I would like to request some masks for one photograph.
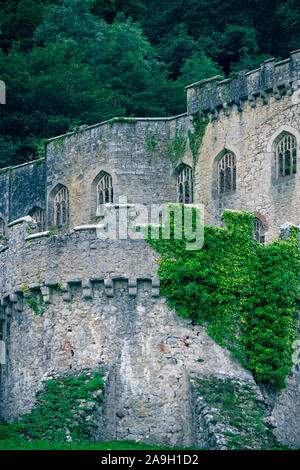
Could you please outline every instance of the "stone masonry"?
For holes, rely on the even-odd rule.
[[[105,370],[109,373],[103,434],[105,439],[135,439],[171,445],[198,446],[212,448],[218,439],[209,432],[206,418],[199,415],[192,382],[193,377],[210,377],[229,378],[254,388],[279,441],[294,448],[300,447],[299,434],[300,372],[296,364],[288,378],[289,387],[275,395],[259,389],[250,373],[207,335],[204,327],[178,317],[159,294],[157,255],[144,240],[99,238],[95,224],[98,220],[96,186],[102,171],[111,174],[115,201],[126,195],[128,205],[177,202],[176,182],[179,170],[186,164],[193,169],[194,201],[204,204],[207,224],[220,225],[223,209],[245,210],[253,212],[264,222],[267,242],[278,236],[280,227],[286,222],[300,226],[299,200],[300,146],[299,121],[300,91],[300,51],[296,51],[284,62],[267,61],[258,70],[240,73],[232,81],[208,80],[187,86],[188,109],[186,114],[169,118],[116,119],[52,139],[47,143],[45,159],[0,171],[0,217],[5,221],[5,233],[0,246],[1,331],[5,352],[1,357],[1,418],[10,423],[34,407],[34,397],[45,379],[53,374],[64,374],[88,368]],[[280,180],[274,177],[274,146],[284,131],[294,135],[297,141],[297,172]],[[237,164],[236,190],[229,194],[217,194],[215,190],[215,171],[220,157],[227,150],[235,153]],[[53,203],[56,192],[62,185],[69,189],[70,211],[68,226],[55,228]],[[189,146],[188,131],[193,132],[193,117],[200,113],[209,118],[196,160]],[[36,233],[36,223],[29,215],[35,206],[45,212],[45,226],[43,233]],[[174,161],[168,157],[179,132],[186,144],[185,151]],[[32,297],[43,309],[43,315],[36,315],[28,301]],[[112,210],[118,210],[118,204],[112,204]]]

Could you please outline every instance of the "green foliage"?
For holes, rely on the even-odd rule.
[[[65,442],[69,440],[76,442],[84,441],[89,439],[91,429],[96,426],[91,420],[91,416],[95,413],[103,401],[103,381],[101,372],[98,371],[94,372],[87,372],[77,376],[71,376],[52,379],[45,382],[43,390],[38,393],[36,397],[36,406],[31,412],[23,415],[19,422],[7,426],[0,426],[0,439],[15,438],[28,440],[35,439],[42,439],[51,442]]]
[[[172,450],[197,449],[192,447],[190,448],[175,447],[171,448],[166,446],[150,445],[142,442],[128,441],[113,441],[97,442],[91,443],[87,441],[74,442],[70,443],[62,442],[52,442],[45,440],[36,440],[36,439],[29,441],[21,439],[15,434],[11,435],[10,431],[5,430],[12,425],[0,425],[0,450]],[[8,435],[11,437],[6,437]]]
[[[27,302],[34,312],[35,314],[40,315],[42,316],[45,312],[45,306],[43,298],[43,295],[40,293],[35,294],[37,295],[31,294],[30,293],[30,297],[25,297],[25,301]]]
[[[179,79],[183,86],[186,86],[195,82],[209,78],[214,77],[212,76],[220,75],[220,81],[222,78],[222,70],[211,58],[206,56],[203,52],[194,51],[190,57],[186,59],[183,66],[180,71],[180,75]]]
[[[28,284],[24,284],[21,288],[24,294],[24,299],[27,304],[28,304],[35,314],[43,316],[42,315],[45,313],[46,309],[42,293],[38,291],[31,291],[29,288]]]
[[[63,148],[65,140],[66,140],[67,136],[68,135],[63,135],[59,137],[58,137],[53,140],[54,150],[55,153],[59,152]]]
[[[21,288],[23,292],[25,302],[30,306],[34,313],[41,316],[45,313],[46,309],[46,305],[45,305],[43,296],[41,291],[35,290],[30,290],[29,286],[26,282]],[[44,281],[41,276],[40,264],[38,264],[36,275],[37,282],[42,285]],[[33,233],[33,226],[29,223],[28,230],[28,234]]]
[[[109,24],[95,16],[89,10],[89,3],[85,0],[67,0],[61,4],[49,6],[43,21],[37,29],[34,36],[33,47],[25,51],[15,42],[6,54],[0,50],[0,75],[7,87],[7,104],[1,107],[0,136],[1,166],[15,165],[43,155],[43,139],[63,134],[84,124],[93,124],[121,115],[165,115],[165,106],[161,107],[157,93],[157,83],[164,85],[166,77],[161,71],[151,45],[143,35],[140,26],[124,18]]]
[[[183,158],[185,151],[187,140],[187,139],[184,132],[183,126],[180,126],[180,129],[178,129],[178,125],[176,121],[175,134],[175,135],[172,141],[172,142],[168,147],[168,155],[173,167],[175,167],[178,162]]]
[[[258,244],[257,251],[258,266],[257,273],[257,281],[255,285],[255,295],[259,300],[252,311],[247,312],[245,318],[245,328],[242,340],[248,359],[248,368],[253,371],[257,380],[263,382],[270,382],[280,386],[284,386],[284,377],[291,367],[291,357],[292,343],[296,339],[298,318],[295,313],[295,299],[299,283],[299,248],[297,242],[297,235],[295,231],[294,236],[290,242],[283,241],[276,241],[265,247]]]
[[[277,449],[279,445],[275,437],[265,421],[264,410],[262,406],[259,402],[252,388],[248,385],[242,385],[230,379],[222,380],[216,377],[212,377],[209,379],[194,379],[197,392],[204,400],[209,407],[217,411],[216,416],[216,420],[219,426],[228,427],[228,431],[220,431],[227,439],[227,449]]]
[[[140,442],[124,441],[100,442],[90,443],[91,431],[97,426],[93,419],[96,413],[101,412],[104,399],[104,389],[103,372],[86,370],[76,375],[51,379],[45,382],[42,390],[36,395],[36,406],[31,412],[22,416],[19,422],[8,424],[0,424],[0,450],[29,450],[105,450],[115,450],[169,449],[165,446],[151,445]]]
[[[109,126],[112,127],[112,125],[116,122],[122,122],[131,123],[135,123],[138,121],[135,119],[131,118],[119,117],[115,117],[117,118],[113,118],[108,121]]]
[[[207,126],[209,122],[209,118],[199,114],[193,115],[193,119],[192,123],[194,128],[194,132],[188,131],[189,143],[193,158],[193,170],[195,168],[199,154],[199,152],[205,132]]]
[[[296,325],[295,302],[300,276],[300,257],[299,248],[295,234],[290,240],[275,241],[267,246],[260,245],[252,238],[253,226],[253,214],[243,212],[225,211],[222,216],[227,228],[204,227],[204,247],[198,251],[189,251],[185,249],[187,238],[174,239],[174,218],[171,212],[171,239],[148,239],[149,244],[161,254],[159,262],[159,277],[161,281],[161,294],[165,296],[170,307],[175,307],[178,314],[199,324],[206,323],[208,332],[221,346],[226,347],[240,360],[242,364],[252,371],[257,381],[269,384],[276,388],[285,387],[285,378],[292,365],[292,343],[296,337]]]
[[[149,132],[150,125],[149,123],[146,127],[145,136],[146,148],[146,152],[148,159],[149,164],[151,164],[152,158],[156,147],[158,143],[156,139],[157,139],[158,135],[158,133],[157,131],[154,135]]]
[[[90,125],[119,116],[162,116],[178,114],[186,110],[184,88],[186,84],[217,74],[225,74],[245,68],[253,69],[269,57],[287,57],[289,52],[299,47],[300,31],[300,8],[297,0],[274,0],[245,2],[241,0],[165,0],[39,0],[3,0],[0,5],[0,77],[6,84],[8,104],[0,107],[0,167],[11,166],[44,156],[44,139],[64,134],[85,124]]]

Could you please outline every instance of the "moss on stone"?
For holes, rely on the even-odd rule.
[[[109,126],[112,127],[113,124],[117,122],[134,123],[138,122],[137,121],[137,120],[133,118],[117,117],[115,118],[113,118],[108,121]]]
[[[206,424],[210,426],[210,431],[213,435],[214,439],[229,450],[248,449],[271,449],[278,448],[279,444],[274,436],[271,428],[266,419],[265,410],[252,386],[247,384],[243,384],[228,378],[224,380],[216,377],[211,377],[207,379],[193,379],[197,394],[205,404],[202,408],[202,412],[204,419],[209,415],[209,419]]]
[[[185,152],[187,140],[187,136],[186,138],[183,127],[182,125],[178,130],[178,124],[176,123],[175,131],[175,135],[173,139],[171,144],[168,147],[168,155],[173,167],[175,167],[176,166],[178,162],[182,160]]]

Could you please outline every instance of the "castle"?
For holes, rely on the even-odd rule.
[[[300,404],[299,373],[297,368],[291,372],[288,388],[273,397],[262,396],[250,373],[244,369],[207,335],[204,328],[176,316],[159,295],[156,255],[144,240],[98,238],[97,229],[103,208],[107,206],[116,211],[120,210],[119,197],[126,197],[126,207],[176,202],[204,204],[205,224],[220,225],[223,209],[244,210],[254,213],[254,237],[263,244],[279,236],[282,224],[300,225],[299,197],[300,139],[300,49],[287,59],[276,63],[274,59],[267,60],[257,70],[240,72],[233,79],[221,80],[219,76],[187,86],[187,112],[179,116],[164,118],[118,118],[50,139],[46,145],[46,157],[15,167],[2,169],[0,173],[1,287],[0,332],[1,349],[1,417],[9,423],[31,409],[43,379],[53,373],[62,374],[87,368],[109,370],[106,413],[101,436],[106,439],[145,439],[149,436],[169,445],[193,445],[220,448],[224,445],[216,430],[208,433],[205,415],[194,395],[190,377],[211,375],[234,378],[255,388],[261,400],[265,402],[278,439],[289,446],[299,447]],[[32,292],[41,299],[47,310],[44,315],[36,315],[26,300]]]

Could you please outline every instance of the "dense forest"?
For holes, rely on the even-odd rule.
[[[16,165],[42,155],[44,139],[73,130],[84,124],[90,125],[117,116],[165,116],[185,112],[184,85],[218,74],[225,76],[239,69],[252,69],[270,57],[283,58],[300,46],[300,3],[295,0],[77,0],[2,0],[0,7],[0,79],[6,83],[7,105],[0,105],[0,167]]]

